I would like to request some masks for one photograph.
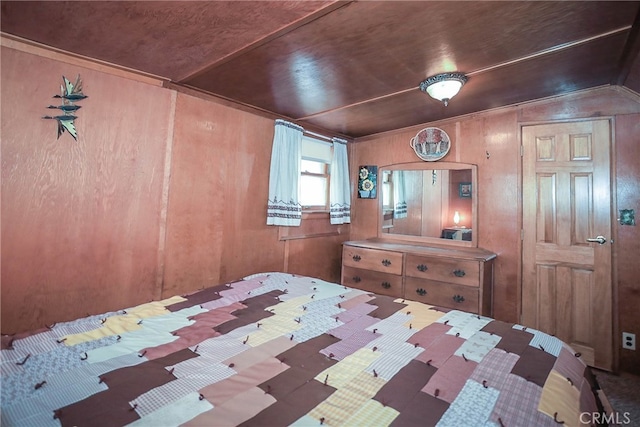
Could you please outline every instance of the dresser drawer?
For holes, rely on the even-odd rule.
[[[380,294],[401,298],[403,294],[402,283],[402,276],[391,274],[359,269],[351,267],[343,266],[342,277],[342,284],[346,286]]]
[[[406,278],[405,287],[405,298],[421,302],[432,305],[478,313],[479,307],[479,294],[478,290],[468,286],[445,283],[413,278]]]
[[[407,254],[406,265],[406,276],[411,277],[421,278],[475,287],[479,286],[479,273],[480,269],[478,261],[456,260],[457,259],[422,256],[413,254]]]
[[[403,253],[365,248],[355,247],[345,245],[343,248],[343,265],[347,266],[393,274],[402,275],[402,267]]]

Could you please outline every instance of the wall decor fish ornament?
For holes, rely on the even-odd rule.
[[[63,75],[63,85],[61,85],[61,94],[52,96],[61,100],[61,105],[50,105],[46,108],[60,110],[60,114],[53,116],[43,116],[44,119],[51,119],[57,121],[57,140],[66,130],[77,142],[77,131],[75,125],[74,120],[78,118],[75,114],[81,106],[74,104],[88,97],[82,93],[82,82],[79,74],[74,85]]]

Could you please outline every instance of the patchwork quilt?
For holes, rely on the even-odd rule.
[[[3,342],[1,365],[1,426],[321,426],[534,426],[581,425],[580,413],[602,412],[595,379],[581,358],[565,343],[539,331],[477,315],[374,294],[317,279],[281,273],[266,273],[249,276],[239,281],[118,311],[53,325],[42,331]]]

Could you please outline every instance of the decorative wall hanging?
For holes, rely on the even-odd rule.
[[[360,166],[359,171],[358,190],[358,194],[359,198],[370,199],[375,199],[377,194],[377,173],[378,167],[369,165],[370,166]]]
[[[60,110],[60,114],[55,116],[44,116],[43,119],[52,119],[57,121],[57,140],[66,130],[77,142],[77,132],[74,121],[78,117],[74,114],[82,107],[74,103],[88,97],[82,93],[82,82],[79,74],[74,85],[63,75],[63,85],[61,85],[61,94],[52,96],[61,100],[61,105],[50,105],[46,108]]]
[[[634,209],[620,209],[619,212],[619,221],[620,225],[627,225],[634,226],[636,225],[635,218],[635,213]]]
[[[451,141],[447,133],[441,129],[433,127],[428,127],[418,132],[410,141],[410,145],[414,150],[417,156],[424,161],[436,161],[441,159],[450,151]]]
[[[468,182],[462,182],[464,183],[459,183],[459,197],[462,198],[471,198],[472,196],[472,183]]]

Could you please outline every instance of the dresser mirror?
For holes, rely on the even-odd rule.
[[[426,163],[420,162],[389,165],[380,167],[378,177],[379,195],[379,217],[378,238],[452,246],[477,247],[477,165],[448,162]]]

